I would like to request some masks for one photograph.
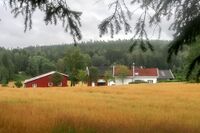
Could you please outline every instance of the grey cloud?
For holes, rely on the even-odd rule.
[[[0,3],[0,17],[3,21],[0,21],[0,47],[14,48],[15,47],[24,47],[32,45],[46,45],[66,43],[71,43],[73,42],[72,38],[69,34],[65,32],[61,24],[55,26],[51,25],[46,26],[43,20],[43,13],[39,12],[36,12],[33,17],[33,29],[24,33],[24,25],[23,18],[19,17],[15,19],[8,9],[6,11]],[[124,35],[124,31],[114,37],[114,39],[110,38],[110,35],[107,35],[101,38],[99,36],[99,32],[97,27],[100,22],[112,12],[108,10],[108,1],[100,0],[98,3],[97,0],[89,0],[85,1],[81,0],[69,0],[70,8],[76,10],[84,12],[81,18],[82,26],[81,28],[83,36],[83,41],[94,40],[105,40],[124,39],[128,39],[132,37],[132,34]],[[161,39],[167,40],[172,38],[172,32],[168,31],[169,23],[165,21],[161,24],[163,28]],[[130,22],[134,25],[135,19]],[[138,18],[135,15],[134,18]],[[152,37],[155,38],[157,37]]]

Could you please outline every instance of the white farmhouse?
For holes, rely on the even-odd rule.
[[[119,71],[118,67],[117,66],[113,66],[113,76],[115,80],[115,84],[117,85],[128,84],[132,82],[141,82],[141,81],[149,83],[157,83],[157,80],[159,76],[159,72],[158,68],[145,68],[141,67],[136,69],[134,65],[133,67],[129,69],[129,73],[128,74],[124,80],[123,84],[122,81],[119,77],[118,75]]]

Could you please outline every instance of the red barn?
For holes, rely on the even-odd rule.
[[[60,74],[62,76],[62,80],[59,86],[61,87],[65,87],[68,86],[67,83],[68,79],[68,75],[54,71],[51,72],[37,76],[30,79],[28,79],[24,81],[24,85],[26,88],[31,87],[35,88],[38,87],[50,87],[54,86],[51,80],[52,79],[52,75],[56,73]]]

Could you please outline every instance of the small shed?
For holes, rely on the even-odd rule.
[[[107,86],[107,83],[105,79],[98,79],[97,82],[97,86]]]

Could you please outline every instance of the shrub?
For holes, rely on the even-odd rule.
[[[2,84],[2,87],[7,87],[9,85],[7,84]]]
[[[21,88],[23,85],[21,81],[17,81],[14,83],[17,88]]]
[[[148,83],[146,81],[140,80],[136,80],[133,82],[128,83],[131,84],[137,84],[144,83]]]
[[[8,82],[4,77],[1,82],[2,86],[3,87],[7,87],[8,86]]]
[[[161,83],[165,83],[176,82],[183,82],[185,80],[180,81],[180,80],[175,79],[173,80],[161,80],[157,82]]]

